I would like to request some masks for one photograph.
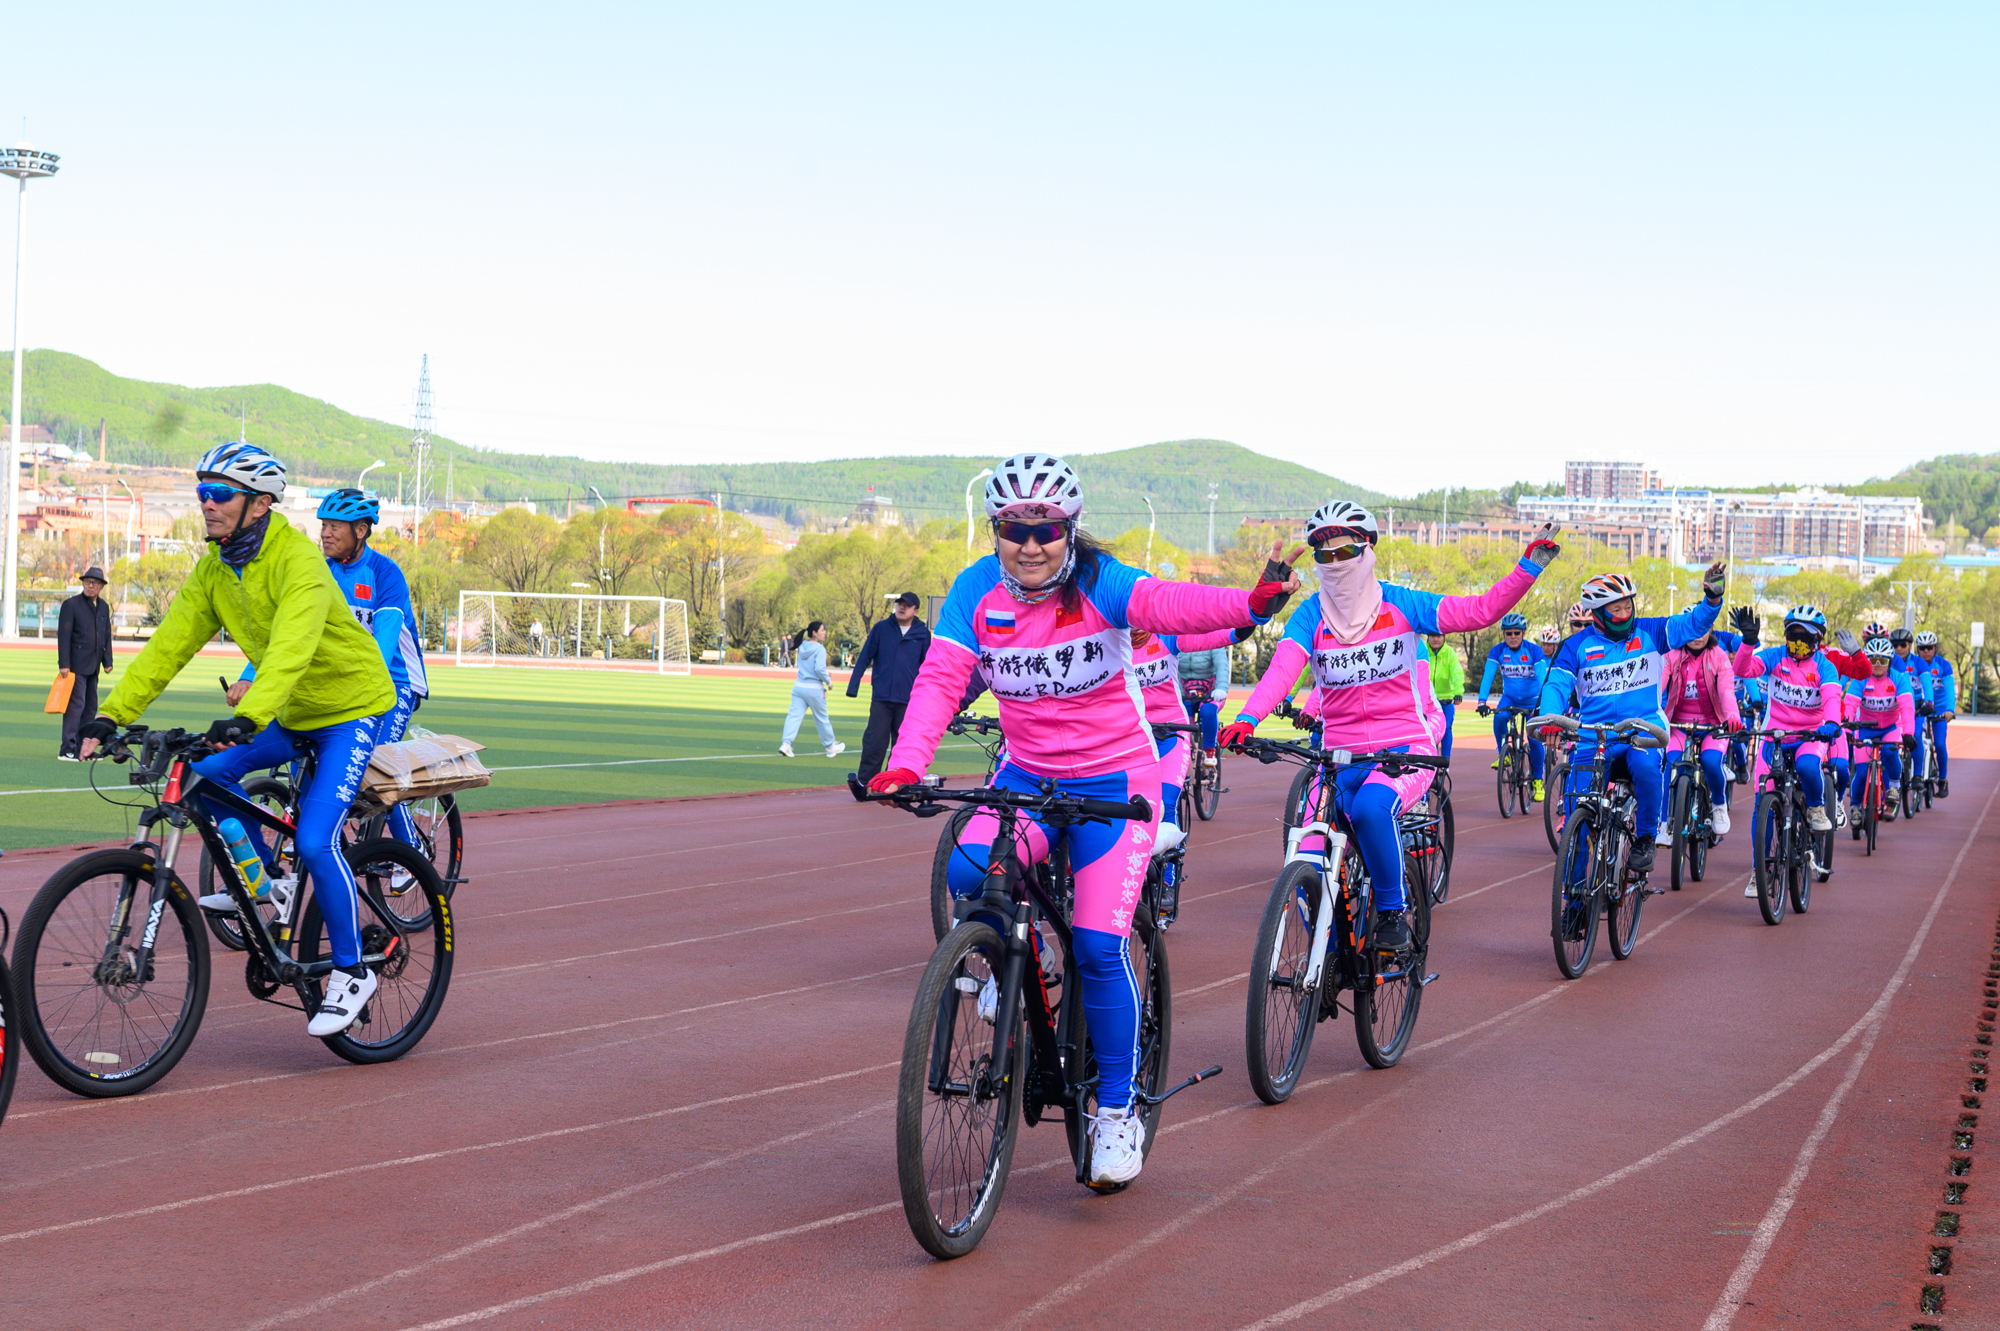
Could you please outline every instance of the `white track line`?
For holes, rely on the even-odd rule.
[[[371,1292],[390,1283],[415,1277],[449,1262],[467,1257],[584,1214],[701,1173],[736,1163],[894,1109],[892,1099],[816,1126],[712,1158],[699,1164],[642,1181],[525,1222],[432,1257],[325,1296],[315,1302],[274,1315],[247,1327],[243,1331],[263,1331],[307,1317],[326,1313],[345,1300]]]
[[[617,896],[561,901],[549,905],[480,914],[480,922],[601,904],[612,904],[716,887],[728,887],[769,881],[804,874],[820,874],[831,870],[879,863],[931,854],[930,847],[835,864],[816,863],[769,874],[685,885]],[[505,873],[532,872],[546,874],[553,871],[586,866],[565,864],[541,867],[531,870],[510,870]],[[488,873],[487,878],[502,876]],[[652,858],[647,855],[630,858]]]
[[[1498,887],[1503,886],[1538,873],[1546,872],[1554,867],[1554,859],[1547,863],[1539,865],[1505,879],[1499,880],[1466,893],[1448,896],[1443,904],[1449,905],[1455,902],[1466,900]]]
[[[1834,1042],[1770,1089],[1646,1156],[1577,1189],[1399,1263],[1357,1279],[1246,1325],[1241,1331],[1261,1331],[1290,1322],[1458,1254],[1499,1235],[1594,1196],[1709,1137],[1788,1092],[1860,1038],[1867,1040],[1849,1071],[1821,1111],[1820,1123],[1800,1151],[1800,1156],[1709,1319],[1705,1331],[1716,1331],[1729,1325],[1795,1198],[1812,1158],[1872,1047],[1875,1037],[1918,954],[1969,849],[2000,791],[1997,784],[1899,965],[1871,1007]]]
[[[565,769],[728,760],[736,760],[783,757],[774,749],[748,754],[705,755],[669,758],[654,758],[492,767],[489,771],[496,772]],[[940,750],[973,748],[971,744],[939,745]],[[821,788],[805,787],[800,789],[844,789],[841,785]]]
[[[0,1235],[0,1245],[8,1244],[119,1221],[167,1213],[205,1204],[287,1189],[384,1169],[394,1169],[470,1154],[488,1152],[678,1116],[704,1109],[747,1101],[785,1092],[816,1087],[901,1065],[898,1060],[811,1079],[649,1112],[402,1157],[375,1161],[242,1187],[126,1211],[79,1219]]]
[[[838,979],[676,1009],[665,1012],[617,1019],[558,1030],[520,1034],[439,1049],[423,1050],[409,1057],[425,1059],[479,1051],[509,1044],[590,1033],[636,1023],[658,1021],[781,997],[787,997],[845,984],[862,982],[921,968],[926,963],[918,962]],[[133,1110],[171,1098],[196,1095],[351,1070],[345,1063],[299,1072],[266,1075],[203,1086],[101,1100],[81,1100],[34,1111],[9,1113],[9,1122],[57,1114],[98,1109],[109,1111],[118,1106]]]

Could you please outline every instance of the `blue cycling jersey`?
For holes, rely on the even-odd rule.
[[[1666,725],[1661,703],[1664,652],[1681,647],[1710,632],[1720,609],[1703,599],[1673,617],[1639,618],[1624,640],[1607,637],[1592,625],[1573,635],[1562,645],[1547,673],[1540,704],[1543,714],[1561,713],[1572,690],[1580,701],[1580,720],[1587,725],[1612,725],[1631,718]]]
[[[1524,642],[1518,647],[1508,647],[1504,640],[1490,648],[1485,661],[1479,693],[1480,702],[1488,700],[1497,675],[1501,685],[1500,705],[1512,709],[1533,709],[1537,704],[1550,662],[1538,644]]]
[[[428,696],[427,679],[421,649],[415,635],[415,615],[405,576],[393,560],[365,546],[354,561],[345,565],[329,559],[327,564],[360,624],[374,632],[377,611],[399,610],[402,622],[393,648],[384,654],[394,684],[400,689],[408,686],[417,696]]]

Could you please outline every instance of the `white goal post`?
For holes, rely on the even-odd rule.
[[[458,665],[617,669],[691,675],[686,602],[677,599],[570,593],[525,593],[469,590],[460,592],[457,617],[450,626]]]

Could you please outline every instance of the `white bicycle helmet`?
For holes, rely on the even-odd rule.
[[[279,497],[285,492],[286,470],[284,464],[260,447],[240,441],[232,441],[220,445],[206,452],[195,465],[196,475],[216,475],[225,478],[244,490]]]
[[[1008,517],[1078,520],[1083,507],[1083,492],[1077,475],[1065,461],[1050,454],[1024,453],[1013,456],[1000,463],[984,489],[985,513],[989,518]]]
[[[1816,606],[1809,603],[1801,603],[1787,610],[1783,623],[1785,628],[1789,629],[1795,625],[1807,628],[1819,637],[1824,638],[1827,628],[1826,615]]]
[[[1887,660],[1893,658],[1893,649],[1887,637],[1875,637],[1868,640],[1864,646],[1864,653],[1870,660]]]
[[[1639,590],[1637,584],[1628,576],[1616,573],[1606,573],[1589,578],[1582,586],[1577,606],[1587,614],[1617,601],[1637,596]]]
[[[1305,537],[1309,543],[1317,533],[1331,529],[1353,529],[1364,533],[1370,545],[1376,544],[1379,534],[1376,520],[1363,506],[1347,501],[1335,500],[1322,505],[1306,520]]]
[[[1918,648],[1929,647],[1936,647],[1939,641],[1935,632],[1927,630],[1916,632],[1914,646]]]
[[[1538,640],[1541,644],[1552,645],[1560,641],[1559,634],[1555,628],[1551,627],[1542,630],[1538,636]]]

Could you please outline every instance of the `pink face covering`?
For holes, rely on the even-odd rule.
[[[1354,644],[1368,631],[1378,614],[1382,600],[1380,584],[1375,575],[1376,562],[1375,549],[1370,544],[1359,557],[1344,562],[1316,565],[1323,619],[1330,632],[1343,644]]]

